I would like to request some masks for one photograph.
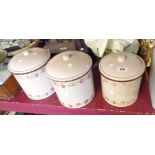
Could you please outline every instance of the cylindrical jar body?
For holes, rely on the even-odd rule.
[[[13,73],[13,74],[23,89],[24,91],[30,99],[39,100],[43,99],[48,97],[54,93],[54,89],[50,80],[46,75],[45,72],[45,66],[47,63],[50,57],[50,52],[40,48],[32,48],[30,49],[19,53],[13,57],[9,63],[8,68],[11,73]]]
[[[46,68],[47,75],[52,81],[53,86],[60,101],[63,106],[70,108],[80,108],[88,104],[93,99],[94,95],[94,85],[92,71],[92,62],[91,57],[87,54],[83,52],[79,51],[65,51],[55,56],[47,63]]]
[[[137,100],[139,92],[142,76],[145,70],[145,64],[143,60],[138,55],[131,53],[127,52],[124,52],[120,53],[113,53],[109,54],[102,58],[99,64],[99,69],[101,74],[102,90],[102,94],[105,100],[110,104],[114,106],[120,107],[124,107],[132,105]]]
[[[81,77],[75,80],[69,81],[65,81],[61,82],[52,80],[52,83],[58,97],[60,101],[60,103],[66,107],[71,108],[79,108],[84,106],[90,103],[94,96],[94,85],[92,72],[91,69],[88,73]]]
[[[21,74],[14,74],[15,77],[18,82],[24,91],[30,99],[36,100],[40,100],[48,97],[54,93],[54,89],[50,80],[46,75],[45,72],[45,66],[43,66],[43,67],[35,71],[29,73]]]
[[[115,81],[108,79],[102,75],[101,74],[102,91],[102,95],[105,100],[110,104],[114,106],[120,107],[124,107],[129,106],[133,104],[134,104],[138,97],[141,81],[142,77],[140,77],[134,80],[130,81],[125,81],[121,82],[119,81]]]

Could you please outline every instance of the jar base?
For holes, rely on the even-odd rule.
[[[38,98],[34,98],[29,96],[26,94],[29,99],[34,100],[40,100],[45,99],[49,97],[55,93],[55,91],[53,91],[53,92],[46,96]]]
[[[107,100],[107,98],[105,97],[103,97],[106,102],[111,105],[117,107],[128,107],[134,104],[137,100],[137,98],[133,99],[130,103],[129,101],[127,102],[123,101],[125,102],[120,102],[118,103],[114,101]]]
[[[60,103],[65,107],[71,109],[78,109],[84,107],[90,103],[93,99],[95,94],[93,94],[89,100],[88,99],[87,103],[78,105],[68,105],[64,104],[61,100]]]

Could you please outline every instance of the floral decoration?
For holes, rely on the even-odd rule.
[[[131,105],[131,102],[132,104],[135,100],[136,102],[136,98],[135,98],[130,101],[126,101],[122,100],[120,101],[116,101],[112,100],[112,102],[108,97],[104,97],[106,101],[110,104],[114,105],[115,106],[121,107],[122,106],[127,106]]]
[[[72,104],[68,104],[68,105],[61,101],[59,102],[66,107],[73,108],[78,108],[86,105],[87,104],[93,99],[94,95],[92,94],[90,98],[85,100],[83,103],[78,103],[80,102]]]
[[[84,76],[84,77],[74,81],[68,82],[61,82],[53,81],[53,85],[59,86],[62,87],[62,88],[75,86],[75,85],[84,83],[88,78],[89,80],[91,76],[90,72],[88,75]]]
[[[117,81],[119,82],[115,81],[115,82],[111,80],[107,79],[103,77],[102,76],[102,80],[103,82],[111,84],[113,86],[119,86],[117,85],[121,86],[120,85],[124,86],[131,87],[138,82],[139,82],[139,78],[131,81],[129,81],[125,82],[127,81],[121,82]]]
[[[53,89],[55,88],[51,87],[51,91],[55,90]]]
[[[47,92],[44,94],[47,96],[50,94]]]

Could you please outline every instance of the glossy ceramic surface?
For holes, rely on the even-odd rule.
[[[50,53],[47,51],[43,49],[39,48],[33,48],[28,50],[27,50],[17,54],[11,60],[8,67],[9,71],[13,73],[15,77],[25,92],[30,99],[38,100],[43,99],[48,97],[54,93],[54,89],[52,85],[51,80],[46,76],[45,71],[45,66],[50,57]]]
[[[94,84],[92,72],[91,68],[92,66],[92,62],[91,57],[87,54],[83,52],[79,51],[67,51],[59,54],[54,57],[50,60],[46,66],[46,69],[47,75],[52,81],[53,86],[60,101],[63,106],[70,108],[79,108],[84,106],[88,104],[93,99],[94,95]]]
[[[62,105],[63,105],[68,108],[79,108],[84,106],[90,103],[94,96],[94,85],[92,71],[90,70],[87,74],[76,80],[65,82],[60,82],[52,80],[52,83],[58,97]]]
[[[91,68],[92,66],[92,62],[91,57],[87,54],[83,52],[79,51],[65,51],[67,52],[63,52],[59,54],[58,54],[51,59],[48,63],[46,67],[46,71],[47,73],[50,78],[56,81],[70,81],[78,78],[82,76],[88,72]]]
[[[102,59],[99,64],[99,68],[101,73],[102,93],[103,98],[110,104],[114,106],[120,107],[124,107],[132,105],[137,99],[138,97],[141,81],[142,76],[145,70],[145,64],[143,60],[138,56],[134,54],[126,52],[122,52],[124,53],[112,53],[102,58]]]
[[[14,75],[18,82],[20,84],[24,91],[30,99],[36,100],[40,100],[48,97],[54,93],[54,89],[52,85],[51,80],[46,76],[45,71],[45,66],[43,66],[43,67],[37,70],[30,73],[24,74],[14,74]]]
[[[101,73],[106,77],[113,80],[120,81],[127,81],[138,78],[139,77],[144,73],[145,69],[145,64],[142,58],[141,58],[137,55],[132,53],[126,52],[121,52],[119,53],[113,53],[109,54],[102,58],[99,64],[99,68]]]
[[[12,58],[9,63],[8,68],[10,71],[11,72],[17,74],[21,74],[30,72],[36,70],[46,64],[50,57],[50,55],[49,51],[46,50],[41,48],[32,48],[27,50],[26,50],[20,53],[19,53]]]
[[[110,104],[114,106],[120,107],[124,107],[129,106],[135,103],[138,97],[141,81],[141,77],[138,78],[134,80],[125,82],[113,81],[101,75],[102,91],[102,95],[105,100]]]

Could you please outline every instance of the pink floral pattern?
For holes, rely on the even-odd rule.
[[[132,90],[132,94],[137,94],[139,88],[136,88],[137,83],[139,83],[141,79],[142,78],[140,78],[130,81],[119,82],[110,80],[102,76],[101,79],[102,77],[102,86],[105,90],[107,88],[111,90],[110,92],[106,92],[106,90],[102,92],[104,96],[104,99],[110,104],[114,106],[121,107],[125,107],[129,106],[135,102],[136,100],[136,95],[131,95],[129,99],[126,99],[122,97],[117,97],[117,95],[120,89],[122,92],[123,90],[128,91],[129,88],[129,91]],[[111,94],[111,92],[112,92],[115,91],[114,94]],[[118,91],[116,91],[117,89],[118,87]],[[127,95],[127,94],[128,93],[124,94]],[[115,96],[110,96],[113,95]],[[104,86],[105,84],[105,88]]]
[[[87,99],[82,103],[77,102],[79,103],[69,104],[68,105],[61,101],[59,102],[66,107],[71,108],[78,108],[82,107],[86,105],[93,99],[94,95],[92,93],[92,96],[88,99]]]
[[[44,94],[47,96],[50,94],[47,92]]]
[[[63,88],[65,88],[65,85],[63,84],[60,86]]]
[[[84,81],[84,79],[82,79],[81,78],[80,83],[83,83]]]
[[[129,101],[118,101],[120,102],[116,101],[112,100],[112,102],[108,97],[104,97],[106,101],[110,104],[115,106],[122,107],[131,105],[132,102],[136,101],[135,97],[131,102]]]
[[[139,79],[133,80],[134,81],[129,81],[125,82],[124,80],[124,82],[120,82],[114,81],[107,79],[106,78],[102,76],[102,81],[110,84],[113,86],[122,85],[123,86],[132,87],[135,83],[139,82]]]
[[[72,105],[67,105],[71,108],[72,108]]]
[[[89,100],[85,100],[84,103],[88,103]]]
[[[81,104],[80,103],[76,103],[76,106],[80,106]]]
[[[75,86],[75,85],[84,83],[86,80],[91,78],[91,74],[89,73],[88,75],[84,76],[84,77],[74,81],[68,82],[61,82],[53,81],[53,85],[59,86],[62,87],[62,88]]]
[[[42,95],[38,94],[34,96],[32,94],[28,94],[29,97],[32,98],[39,98],[43,96],[48,96],[49,94],[50,93],[46,92]]]
[[[52,91],[55,89],[52,87],[51,90]]]
[[[121,104],[125,104],[127,102],[123,101],[120,101]]]
[[[113,104],[115,105],[117,102],[116,101],[112,101]]]

